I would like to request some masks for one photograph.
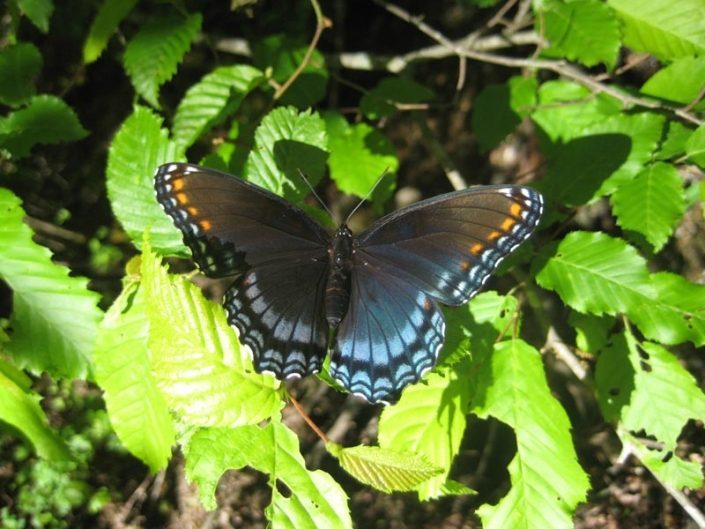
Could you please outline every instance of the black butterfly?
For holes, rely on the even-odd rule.
[[[238,178],[212,169],[183,163],[169,163],[158,168],[155,177],[156,198],[176,224],[201,271],[209,277],[236,276],[224,297],[229,322],[239,330],[240,340],[253,350],[255,368],[281,379],[299,377],[318,372],[327,353],[330,329],[337,330],[332,346],[330,375],[348,390],[373,402],[394,400],[405,386],[418,380],[434,364],[444,340],[445,322],[438,303],[454,306],[465,304],[482,286],[501,261],[531,234],[541,217],[543,200],[539,193],[525,186],[483,186],[445,194],[408,206],[380,219],[355,239],[345,224],[331,236],[323,227],[299,209],[278,196]]]

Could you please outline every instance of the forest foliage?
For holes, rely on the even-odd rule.
[[[51,250],[34,241],[20,179],[47,147],[74,149],[96,139],[56,84],[36,81],[49,76],[42,43],[58,29],[52,0],[10,0],[0,53],[0,163],[4,174],[0,191],[0,276],[11,292],[11,308],[0,332],[0,420],[42,460],[79,469],[82,456],[41,405],[40,375],[56,381],[87,381],[101,388],[110,425],[122,446],[156,473],[167,467],[177,446],[185,458],[185,471],[206,509],[216,508],[215,489],[224,471],[249,467],[267,474],[273,496],[265,514],[274,527],[353,527],[346,490],[328,472],[307,468],[296,434],[282,420],[288,389],[270,376],[256,373],[218,303],[207,299],[188,274],[172,272],[164,259],[189,256],[179,233],[154,199],[153,174],[160,163],[190,161],[232,173],[295,202],[324,222],[332,222],[306,199],[311,194],[300,173],[315,187],[330,180],[340,192],[364,198],[382,173],[391,173],[369,199],[375,212],[382,212],[396,188],[403,161],[384,125],[403,112],[424,113],[454,102],[425,84],[413,55],[386,59],[384,77],[360,90],[354,118],[328,98],[331,83],[346,73],[317,39],[331,28],[326,3],[296,4],[307,13],[300,32],[286,33],[286,10],[267,3],[251,16],[273,18],[280,29],[250,38],[243,54],[208,54],[219,38],[203,5],[109,0],[81,9],[82,31],[71,35],[82,47],[83,76],[99,61],[118,61],[133,91],[133,103],[108,141],[105,165],[91,170],[106,192],[117,228],[136,250],[126,256],[121,292],[110,294],[55,259]],[[673,236],[689,214],[703,211],[705,152],[705,9],[699,0],[538,0],[505,4],[491,0],[465,0],[452,3],[487,22],[503,8],[534,23],[527,29],[485,24],[472,39],[453,40],[398,6],[375,0],[376,16],[408,22],[442,56],[459,62],[458,73],[477,64],[503,66],[503,81],[486,85],[473,101],[471,127],[483,155],[530,127],[543,159],[524,182],[542,191],[547,206],[538,232],[500,272],[512,290],[485,290],[466,306],[446,311],[447,339],[436,367],[420,382],[405,389],[398,404],[380,409],[377,442],[345,447],[328,440],[327,449],[345,471],[363,483],[383,492],[414,491],[420,500],[475,493],[458,479],[454,464],[471,418],[494,418],[512,428],[517,451],[508,457],[509,486],[499,502],[477,505],[483,527],[572,527],[574,510],[589,497],[590,479],[575,450],[569,406],[552,388],[543,355],[555,355],[573,369],[574,380],[597,400],[601,414],[623,446],[669,490],[698,489],[704,484],[701,465],[678,451],[679,436],[690,419],[705,421],[705,393],[680,356],[705,345],[705,276],[686,275]],[[98,510],[111,493],[82,491],[77,502],[94,501]],[[96,237],[95,264],[110,258],[110,245]],[[628,72],[646,60],[655,66],[644,81]],[[503,35],[505,50],[485,50],[476,44]],[[0,521],[24,516],[17,505],[0,509]],[[450,174],[454,167],[434,145],[439,164]],[[204,62],[185,77],[181,71],[196,57]],[[601,207],[602,217],[584,215]]]

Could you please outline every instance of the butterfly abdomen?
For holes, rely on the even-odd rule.
[[[329,273],[327,280],[325,295],[325,306],[326,318],[330,328],[337,328],[347,311],[350,298],[350,279],[353,263],[352,259],[353,253],[353,241],[352,234],[348,227],[344,225],[337,230],[332,239],[328,250],[330,262]]]

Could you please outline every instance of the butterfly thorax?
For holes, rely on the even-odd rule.
[[[329,262],[329,270],[326,287],[325,306],[327,322],[331,328],[336,328],[347,312],[350,296],[350,276],[353,264],[353,238],[352,233],[346,225],[342,225],[335,233],[328,248]]]

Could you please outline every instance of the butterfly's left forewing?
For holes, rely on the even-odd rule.
[[[505,257],[529,237],[539,222],[543,205],[541,194],[531,188],[520,186],[483,186],[438,196],[399,210],[374,224],[358,238],[356,251],[361,259],[378,267],[391,269],[421,290],[444,304],[455,306],[465,303],[479,290]]]
[[[255,368],[260,372],[270,372],[278,378],[307,375],[319,370],[327,348],[327,329],[322,308],[327,274],[327,232],[302,211],[279,197],[230,175],[192,164],[173,163],[160,166],[155,176],[155,188],[157,199],[182,233],[184,242],[191,250],[194,260],[202,272],[211,277],[234,276],[235,282],[226,293],[224,305],[228,313],[228,322],[239,330],[241,341],[252,349]]]

